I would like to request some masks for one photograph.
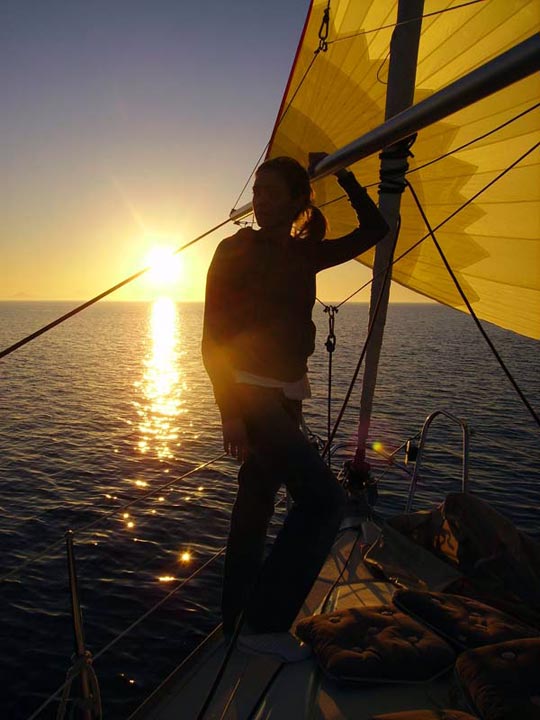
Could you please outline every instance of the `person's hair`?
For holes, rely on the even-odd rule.
[[[280,156],[265,161],[257,168],[257,173],[266,170],[271,170],[278,173],[286,184],[293,199],[301,201],[301,208],[297,216],[294,220],[294,230],[297,238],[315,241],[320,241],[325,237],[327,229],[327,221],[321,210],[313,204],[314,195],[307,170],[294,157]]]

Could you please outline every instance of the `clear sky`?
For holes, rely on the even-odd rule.
[[[3,0],[0,28],[0,74],[2,109],[0,116],[0,299],[87,299],[147,265],[148,252],[157,245],[178,246],[226,219],[271,133],[309,4],[308,0],[232,0],[18,0]],[[174,295],[179,300],[203,300],[206,269],[219,240],[233,231],[230,225],[182,253],[181,277],[174,282]],[[354,262],[319,276],[318,296],[327,301],[341,299],[368,278],[367,270]],[[142,278],[111,297],[118,300],[151,298],[159,288]],[[422,301],[422,297],[398,288],[393,293],[393,300]],[[366,291],[357,299],[368,300]]]

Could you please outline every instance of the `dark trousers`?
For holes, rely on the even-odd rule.
[[[239,471],[237,497],[233,509],[225,562],[222,607],[225,632],[231,633],[241,612],[245,611],[244,619],[255,632],[281,632],[289,629],[309,592],[329,552],[343,516],[344,494],[332,473],[299,429],[301,402],[287,399],[280,390],[239,384],[238,390],[252,452]],[[274,510],[275,495],[284,483],[294,502],[266,560],[264,554],[267,529]]]

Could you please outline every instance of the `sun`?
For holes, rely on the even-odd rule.
[[[149,269],[147,275],[148,281],[155,287],[166,287],[177,283],[181,277],[182,271],[182,263],[180,257],[175,252],[173,248],[164,246],[154,246],[148,253],[146,257],[146,265]]]

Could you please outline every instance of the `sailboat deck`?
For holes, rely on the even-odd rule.
[[[249,655],[235,649],[228,662],[224,674],[210,706],[204,715],[204,720],[290,719],[342,720],[347,717],[361,720],[377,713],[417,708],[435,708],[448,705],[448,682],[444,678],[428,683],[404,685],[370,685],[355,687],[339,686],[321,673],[314,658],[285,666],[268,657]],[[326,612],[349,607],[366,607],[390,602],[396,587],[391,584],[374,578],[362,562],[362,550],[356,529],[352,528],[342,532],[300,614],[298,619],[321,611],[322,602]],[[227,649],[220,631],[216,630],[162,685],[129,720],[173,720],[179,718],[193,720],[197,718],[222,663]],[[339,583],[333,587],[341,573]]]

